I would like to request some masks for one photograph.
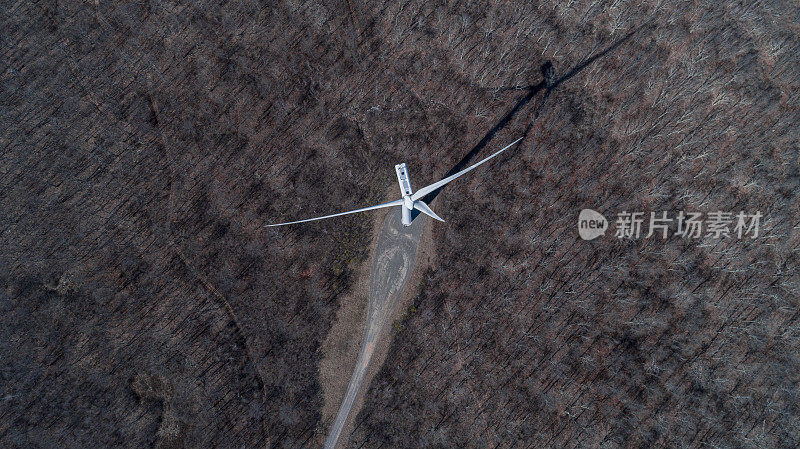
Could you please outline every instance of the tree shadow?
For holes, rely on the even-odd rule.
[[[552,64],[549,60],[541,66],[542,80],[538,84],[525,87],[501,88],[497,90],[527,90],[526,94],[518,100],[514,105],[484,136],[470,151],[441,178],[446,178],[468,167],[477,154],[488,144],[499,131],[503,130],[519,111],[527,105],[540,91],[544,90],[544,96],[534,112],[533,117],[526,127],[522,134],[522,140],[516,144],[517,148],[524,142],[543,108],[551,92],[564,82],[575,76],[597,60],[615,50],[646,26],[648,22],[637,27],[601,51],[589,57],[557,79]],[[444,187],[442,187],[421,198],[425,203],[430,204],[438,195]],[[412,210],[412,221],[421,213],[416,210]]]

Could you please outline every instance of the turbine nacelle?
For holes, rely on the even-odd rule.
[[[445,222],[437,215],[421,200],[416,198],[420,198],[425,195],[418,192],[415,195],[410,184],[410,179],[405,162],[395,166],[403,202],[402,209],[402,222],[403,226],[410,226],[414,218],[412,211],[416,210],[440,221]]]

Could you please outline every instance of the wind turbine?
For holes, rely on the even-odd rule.
[[[408,174],[405,163],[394,165],[402,194],[402,198],[390,202],[358,209],[324,216],[289,222],[264,225],[265,227],[280,226],[313,221],[382,208],[402,206],[402,223],[404,227],[412,225],[412,210],[415,209],[443,223],[445,221],[433,211],[421,199],[426,195],[444,186],[462,175],[467,173],[500,154],[523,139],[520,138],[488,157],[467,168],[430,185],[426,186],[415,192],[412,191]]]

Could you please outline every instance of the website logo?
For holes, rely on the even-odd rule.
[[[580,237],[584,240],[592,240],[604,235],[614,225],[613,235],[618,239],[627,239],[631,240],[657,238],[666,239],[670,237],[677,237],[689,240],[693,239],[710,238],[716,239],[731,238],[741,239],[749,237],[756,240],[761,234],[761,219],[765,216],[759,211],[749,213],[742,211],[737,213],[719,210],[710,212],[680,211],[675,212],[661,211],[657,213],[652,211],[648,213],[639,211],[622,211],[616,215],[616,220],[610,224],[603,215],[591,209],[582,209],[578,218],[578,229]]]
[[[603,215],[591,209],[582,209],[578,218],[578,231],[581,238],[585,240],[592,240],[601,236],[604,235],[608,228],[608,222]]]

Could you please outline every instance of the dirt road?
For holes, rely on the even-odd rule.
[[[376,346],[380,337],[390,324],[390,318],[400,298],[405,284],[412,273],[418,242],[427,218],[423,215],[418,216],[409,227],[404,228],[401,223],[400,208],[396,208],[387,214],[381,229],[371,266],[368,311],[364,335],[359,355],[344,398],[325,442],[325,449],[335,448],[361,388]]]

